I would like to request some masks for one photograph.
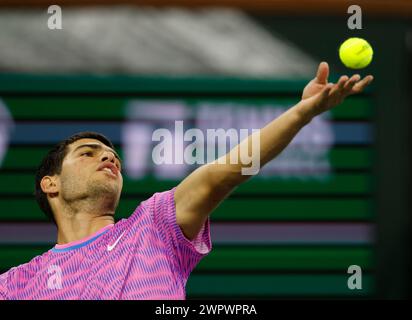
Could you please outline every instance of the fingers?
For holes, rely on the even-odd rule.
[[[343,93],[345,85],[346,85],[349,79],[346,75],[345,76],[341,76],[337,83],[334,87],[332,91],[331,90],[331,94],[337,94],[341,95]]]
[[[360,79],[360,75],[356,74],[355,74],[347,81],[343,89],[343,95],[345,96],[349,95],[352,90],[352,89],[355,85]]]
[[[311,97],[311,98],[317,106],[318,113],[326,111],[335,106],[340,104],[348,95],[360,92],[370,83],[372,82],[373,78],[372,76],[368,76],[361,80],[360,75],[356,74],[349,78],[349,77],[345,75],[340,77],[336,84],[331,83],[327,83],[320,87],[323,87],[319,93]]]
[[[374,79],[372,75],[369,75],[363,79],[355,84],[352,89],[350,93],[350,94],[354,94],[362,92],[373,80]]]
[[[317,83],[322,84],[327,84],[327,82],[329,74],[329,67],[327,62],[321,62],[319,65],[317,73],[316,78]]]
[[[342,76],[331,92],[332,95],[339,96],[343,98],[349,95],[362,92],[366,87],[368,85],[372,82],[373,76],[370,75],[361,80],[360,75],[356,74],[349,78],[346,76]]]
[[[333,83],[329,83],[322,89],[324,90],[320,93],[320,97],[321,101],[323,99],[327,99],[331,93],[331,90],[334,88],[334,84]]]

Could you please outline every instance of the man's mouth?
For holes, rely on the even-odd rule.
[[[107,164],[103,164],[99,167],[98,171],[104,171],[109,173],[117,177],[118,175],[118,170],[116,166],[110,163],[105,163]]]
[[[114,173],[111,169],[107,168],[104,168],[100,171],[104,171],[114,174]]]

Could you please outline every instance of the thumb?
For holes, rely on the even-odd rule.
[[[320,84],[327,84],[328,80],[329,72],[329,67],[327,62],[321,62],[319,65],[316,77],[316,82]]]

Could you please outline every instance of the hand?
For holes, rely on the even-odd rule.
[[[316,77],[307,84],[303,91],[301,104],[301,108],[308,114],[306,114],[310,119],[315,116],[332,108],[340,104],[347,96],[361,92],[373,81],[373,76],[369,75],[362,79],[357,73],[350,78],[345,75],[340,77],[339,81],[336,84],[328,83],[329,67],[326,62],[323,62],[319,65]]]

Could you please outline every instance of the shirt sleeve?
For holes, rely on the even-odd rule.
[[[0,275],[0,300],[6,300],[7,298],[7,282],[8,272],[7,272]]]
[[[208,254],[212,248],[210,233],[210,221],[208,217],[198,234],[192,241],[186,238],[176,220],[176,210],[174,197],[175,187],[174,189],[160,193],[156,193],[154,196],[153,213],[154,222],[160,233],[178,264],[178,268],[184,280],[186,281],[192,271],[202,258]]]

